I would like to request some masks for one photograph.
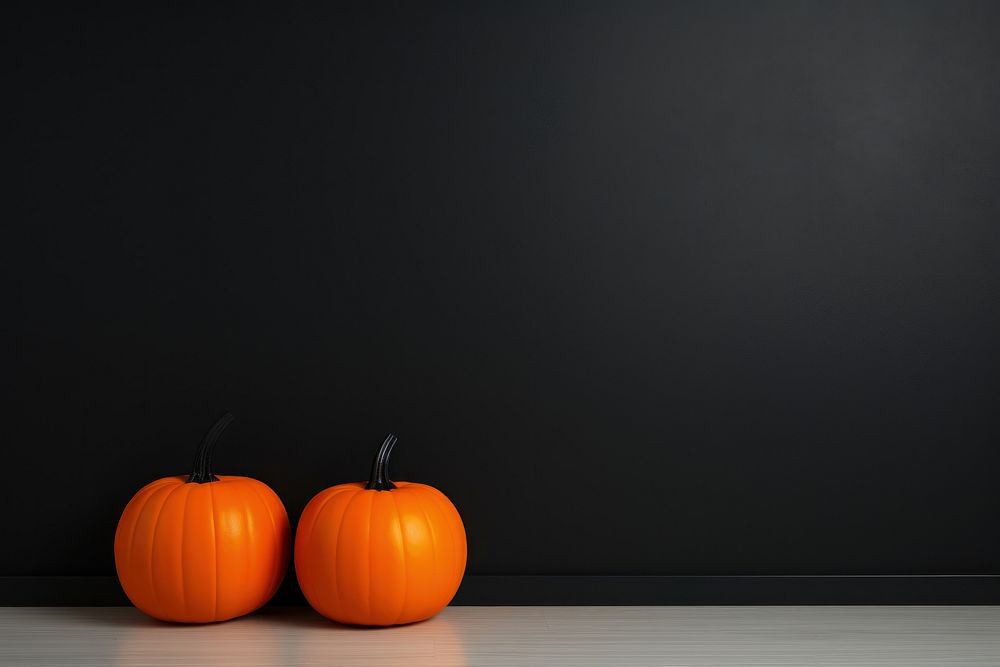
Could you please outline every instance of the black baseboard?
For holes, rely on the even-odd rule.
[[[793,605],[872,604],[1000,604],[1000,575],[838,576],[734,576],[476,576],[466,578],[454,604],[537,605]]]
[[[779,605],[886,604],[929,605],[952,604],[1000,604],[1000,575],[732,576],[568,576],[468,575],[452,604],[459,605]],[[0,606],[113,606],[129,604],[114,576],[0,576]],[[305,604],[292,577],[286,581],[272,603],[278,605]]]

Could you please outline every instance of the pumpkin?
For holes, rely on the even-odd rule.
[[[114,547],[116,568],[123,590],[135,606],[152,617],[166,621],[193,623],[222,621],[252,612],[266,603],[275,593],[287,569],[290,546],[290,530],[286,510],[277,495],[264,483],[248,477],[213,475],[212,456],[215,443],[234,417],[227,413],[208,431],[196,453],[194,471],[188,476],[163,477],[145,486],[128,503],[118,523]]]
[[[429,485],[390,480],[388,472],[389,458],[397,439],[390,433],[376,453],[369,481],[336,485],[319,493],[306,505],[299,522],[295,540],[294,561],[300,587],[311,606],[325,617],[346,624],[385,626],[416,622],[433,616],[451,601],[463,578],[467,553],[465,528],[457,510],[445,495]]]

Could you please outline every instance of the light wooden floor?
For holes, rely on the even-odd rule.
[[[941,665],[1000,665],[1000,607],[452,607],[428,622],[392,629],[357,629],[332,624],[305,608],[268,609],[245,618],[210,626],[174,626],[151,621],[132,608],[0,608],[0,665],[175,665],[194,666],[331,665],[872,665],[886,666]]]

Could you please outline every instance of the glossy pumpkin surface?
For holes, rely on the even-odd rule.
[[[196,623],[222,621],[249,613],[265,604],[275,593],[287,569],[290,541],[289,524],[285,508],[275,493],[264,483],[247,477],[217,476],[207,473],[205,482],[199,483],[186,476],[165,477],[143,487],[127,505],[118,524],[114,548],[116,567],[121,585],[135,606],[154,618],[167,621]]]
[[[324,616],[342,623],[364,625],[395,625],[424,620],[434,615],[449,603],[457,591],[464,574],[467,553],[465,529],[458,511],[446,496],[432,486],[407,482],[389,482],[387,475],[378,483],[374,471],[372,481],[337,485],[321,492],[308,503],[299,521],[295,542],[295,565],[300,587],[311,605]]]

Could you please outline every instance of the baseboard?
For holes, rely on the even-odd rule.
[[[469,605],[818,605],[843,604],[1000,604],[1000,575],[859,575],[773,576],[730,575],[726,576],[479,576],[467,577],[454,603]]]
[[[763,605],[884,604],[932,605],[945,604],[1000,604],[1000,575],[885,575],[783,576],[571,576],[468,575],[452,603],[456,605]],[[129,604],[114,576],[0,576],[0,606],[113,606]],[[305,604],[292,577],[285,583],[271,604],[284,605]]]

